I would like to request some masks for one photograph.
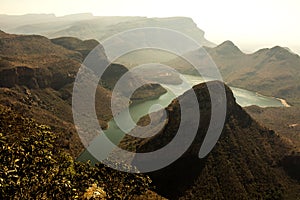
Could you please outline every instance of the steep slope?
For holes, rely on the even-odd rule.
[[[203,159],[198,159],[198,153],[207,129],[210,119],[211,110],[210,99],[206,84],[202,84],[192,87],[198,97],[201,118],[196,138],[191,146],[179,159],[169,166],[155,172],[149,173],[159,194],[171,199],[280,199],[284,197],[291,200],[300,194],[299,185],[296,181],[290,178],[281,166],[281,161],[285,156],[289,154],[292,148],[283,142],[279,135],[261,126],[248,115],[236,102],[230,89],[226,85],[227,105],[227,111],[226,122],[221,137],[212,151],[208,156]],[[168,119],[163,129],[156,135],[150,138],[144,139],[138,139],[131,136],[126,136],[120,144],[121,147],[136,152],[151,152],[164,146],[170,142],[175,135],[180,123],[180,106],[179,101],[189,102],[188,94],[192,91],[189,91],[176,99],[165,109],[168,115]],[[223,83],[217,82],[208,82],[213,87],[219,87]],[[149,122],[146,117],[140,121],[140,125],[145,125]],[[160,122],[160,115],[155,115],[154,121]],[[188,123],[197,123],[192,117]],[[188,108],[193,112],[193,107]]]
[[[299,108],[295,106],[293,107],[289,107],[275,108],[271,107],[267,108],[262,108],[255,106],[249,106],[251,107],[246,107],[245,109],[251,116],[252,117],[259,122],[272,129],[272,130],[276,130],[276,132],[285,138],[288,143],[292,144],[296,149],[294,150],[300,152],[300,123],[299,125],[300,119],[300,115]]]
[[[299,136],[300,130],[300,124],[297,123],[300,121],[300,115],[298,107],[280,108],[260,108],[256,106],[251,106],[245,108],[248,113],[255,119],[271,129],[276,130],[277,133],[282,136],[283,140],[287,143],[294,147],[292,155],[287,156],[282,160],[281,164],[286,170],[290,175],[300,181],[300,174],[299,170],[300,166],[300,134]]]

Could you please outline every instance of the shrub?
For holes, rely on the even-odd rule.
[[[143,194],[149,188],[150,180],[147,176],[140,174],[134,174],[126,173],[114,170],[101,164],[92,167],[89,163],[76,162],[71,156],[55,147],[56,135],[50,131],[49,127],[37,124],[33,121],[19,116],[7,117],[11,112],[1,112],[0,122],[0,199],[80,199],[84,198],[93,199],[93,197],[99,198],[98,194],[103,199],[130,199],[135,195]],[[89,193],[93,195],[87,196]]]

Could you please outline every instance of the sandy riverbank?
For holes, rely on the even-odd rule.
[[[278,99],[280,102],[281,100],[281,104],[282,103],[284,107],[291,107],[287,102],[286,100],[279,98],[275,98]]]

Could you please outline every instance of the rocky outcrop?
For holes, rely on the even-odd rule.
[[[55,89],[59,89],[72,82],[75,80],[76,73],[80,66],[81,55],[79,52],[68,50],[60,46],[56,45],[46,38],[41,36],[29,35],[15,35],[3,33],[0,37],[0,78],[0,87],[13,87],[17,85],[21,86],[25,86],[31,89],[44,88],[51,87]]]
[[[34,68],[30,68],[25,66],[16,66],[16,67],[9,69],[5,69],[0,71],[0,87],[6,87],[11,88],[17,86],[15,85],[20,85],[25,86],[31,89],[34,89],[51,87],[54,89],[59,89],[70,83],[74,82],[76,74],[72,73],[63,73],[50,71],[49,69]]]
[[[11,69],[2,70],[0,76],[0,87],[13,87],[16,85],[25,85],[30,88],[38,88],[38,84],[37,83],[35,70],[32,69],[24,66],[21,66]]]

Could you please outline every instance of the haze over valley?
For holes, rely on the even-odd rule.
[[[42,3],[31,0],[30,6],[20,2],[13,8],[11,1],[5,3],[0,18],[0,199],[211,199],[298,199],[300,195],[300,42],[296,38],[300,33],[293,25],[298,15],[294,8],[298,3],[291,0],[283,3],[269,1],[240,3],[233,0],[213,6],[214,1],[200,6],[189,0],[184,3],[165,1],[145,4],[132,0],[126,1],[72,2],[67,1]],[[291,17],[285,15],[290,8]]]

